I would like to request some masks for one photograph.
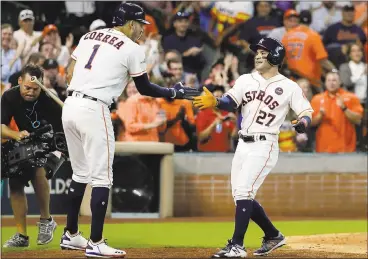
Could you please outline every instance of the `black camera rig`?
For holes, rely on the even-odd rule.
[[[44,167],[46,171],[46,177],[50,179],[66,159],[68,153],[66,141],[64,133],[54,133],[52,125],[48,124],[32,133],[27,137],[20,141],[10,140],[2,144],[1,163],[1,179],[17,177],[24,175],[29,168]]]

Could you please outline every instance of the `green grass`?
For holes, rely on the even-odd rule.
[[[186,222],[184,223],[137,223],[109,224],[105,225],[104,235],[108,240],[108,244],[114,247],[120,248],[145,247],[219,247],[224,245],[227,239],[231,237],[233,229],[233,222],[205,223],[196,223]],[[336,233],[342,233],[367,232],[367,221],[363,220],[338,220],[334,221],[330,220],[328,221],[285,221],[275,222],[275,224],[286,236],[299,235],[306,235]],[[31,225],[28,229],[28,234],[31,238],[31,245],[29,249],[45,249],[50,250],[55,249],[59,249],[59,242],[62,232],[63,226],[59,226],[55,233],[55,238],[48,246],[36,246],[37,228]],[[263,233],[254,223],[250,223],[245,241],[246,246],[250,248],[259,247]],[[2,227],[2,243],[15,233],[15,227]],[[89,225],[81,225],[80,229],[87,238],[90,232]],[[11,249],[3,249],[3,252],[13,251]]]

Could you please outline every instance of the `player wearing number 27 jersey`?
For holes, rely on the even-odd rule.
[[[303,95],[301,88],[293,81],[280,74],[268,79],[263,78],[258,71],[250,74],[246,74],[239,77],[234,86],[226,94],[234,100],[239,108],[240,106],[243,119],[241,125],[240,134],[244,135],[265,133],[278,136],[280,127],[284,121],[286,116],[291,108],[297,115],[312,111],[310,103]]]
[[[257,256],[265,255],[286,244],[285,238],[281,233],[270,221],[262,207],[255,199],[256,194],[266,177],[277,163],[279,151],[278,142],[278,136],[279,130],[290,108],[298,115],[298,120],[294,124],[295,130],[299,133],[304,133],[311,121],[312,109],[310,104],[303,94],[301,88],[294,82],[277,72],[285,56],[285,48],[280,42],[272,38],[265,38],[255,45],[250,45],[251,50],[255,52],[255,66],[256,72],[240,76],[233,87],[221,98],[217,99],[204,87],[205,94],[194,98],[194,105],[200,109],[214,107],[230,111],[240,107],[243,119],[239,133],[239,140],[231,168],[231,182],[232,194],[236,205],[235,214],[235,227],[233,236],[225,247],[212,256],[216,258],[231,257],[246,257],[247,253],[243,243],[244,237],[251,218],[265,233],[264,239],[260,248],[253,253]]]

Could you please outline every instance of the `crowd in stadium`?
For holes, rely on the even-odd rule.
[[[280,40],[288,51],[281,73],[297,82],[314,109],[312,126],[307,134],[297,134],[290,123],[297,116],[290,113],[280,129],[279,144],[281,152],[326,152],[330,153],[367,151],[367,60],[368,48],[367,37],[368,33],[367,2],[318,1],[312,2],[299,1],[215,2],[190,2],[151,1],[138,3],[146,10],[146,19],[152,24],[145,26],[145,33],[138,42],[146,51],[147,71],[151,81],[165,87],[172,87],[177,81],[182,81],[188,86],[199,88],[206,86],[218,97],[222,96],[241,74],[252,72],[254,68],[253,55],[248,44],[256,43],[263,37],[268,36]],[[87,32],[111,26],[111,13],[120,2],[18,2],[18,5],[8,2],[2,9],[1,81],[2,91],[17,86],[21,68],[26,64],[37,64],[44,68],[44,84],[64,101],[67,97],[66,70],[72,53],[80,38]],[[218,110],[195,110],[189,100],[156,99],[139,94],[132,79],[111,109],[117,141],[157,141],[174,143],[176,151],[231,152],[236,148],[238,130],[242,119],[238,112],[231,113]],[[326,72],[337,71],[326,78]]]

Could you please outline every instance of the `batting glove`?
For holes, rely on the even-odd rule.
[[[298,133],[305,133],[306,131],[306,127],[307,129],[308,124],[307,120],[303,118],[299,119],[301,120],[296,120],[292,121],[293,126]]]
[[[172,98],[175,99],[184,99],[193,100],[193,97],[198,96],[202,93],[201,92],[194,88],[184,86],[182,82],[178,82],[180,83],[176,83],[173,88],[170,89],[173,91],[173,95]]]
[[[204,93],[205,94],[197,97],[194,97],[194,101],[193,102],[194,106],[200,109],[212,108],[216,107],[217,103],[217,100],[213,94],[205,87],[203,87]]]

